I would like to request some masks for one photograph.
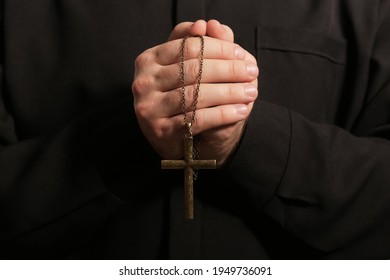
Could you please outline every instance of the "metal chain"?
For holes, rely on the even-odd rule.
[[[200,86],[203,73],[204,48],[204,40],[203,36],[198,36],[201,41],[201,45],[199,61],[199,71],[197,77],[196,85],[193,103],[193,111],[192,116],[190,122],[188,119],[188,115],[186,103],[185,86],[186,85],[185,80],[184,70],[185,52],[185,43],[188,38],[187,36],[183,38],[181,46],[181,52],[180,73],[181,87],[182,105],[182,109],[184,117],[184,122],[186,126],[187,131],[185,132],[192,136],[191,129],[192,125],[195,124],[198,101],[200,90]]]
[[[185,51],[185,44],[188,37],[187,36],[183,38],[181,46],[180,76],[181,84],[182,109],[184,117],[184,122],[186,129],[186,136],[192,137],[192,132],[191,130],[192,126],[195,122],[198,102],[200,90],[200,86],[203,73],[204,48],[204,36],[197,36],[201,39],[201,44],[199,62],[199,70],[197,78],[194,97],[193,104],[193,111],[192,116],[190,122],[188,119],[188,115],[186,103],[185,84],[186,86],[185,79],[184,71]],[[200,158],[200,154],[199,141],[194,139],[193,155],[193,159],[196,160]],[[196,180],[198,176],[198,169],[195,169],[193,175],[194,180]]]

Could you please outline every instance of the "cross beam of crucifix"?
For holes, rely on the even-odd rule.
[[[193,169],[216,169],[216,160],[193,160],[193,136],[184,136],[184,160],[161,160],[161,169],[184,169],[185,174],[184,183],[184,187],[185,195],[184,193],[185,215],[185,219],[193,219],[194,216],[193,211]]]

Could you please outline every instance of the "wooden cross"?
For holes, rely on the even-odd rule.
[[[193,136],[184,136],[184,160],[161,160],[161,169],[184,169],[185,173],[184,182],[184,188],[185,194],[184,193],[185,216],[186,219],[193,219],[194,216],[193,211],[193,169],[216,169],[216,160],[193,160]]]

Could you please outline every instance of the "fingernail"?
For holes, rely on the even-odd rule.
[[[235,50],[235,55],[237,59],[242,60],[246,58],[246,54],[245,50],[244,50],[240,47],[236,47]]]
[[[257,66],[255,64],[251,63],[247,64],[247,72],[249,75],[254,77],[257,76],[258,72]]]
[[[246,105],[242,104],[239,104],[235,106],[236,112],[239,115],[247,115],[248,111],[248,109]]]
[[[256,86],[252,85],[253,84],[248,84],[246,85],[245,86],[245,93],[248,97],[252,98],[256,98],[257,96],[257,90]]]

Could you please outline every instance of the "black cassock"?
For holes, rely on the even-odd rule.
[[[5,259],[251,259],[382,259],[390,256],[390,0],[247,0],[181,1],[59,0],[3,0],[1,10],[0,179],[0,258]],[[217,19],[235,31],[235,41],[257,57],[260,70],[259,94],[238,149],[227,166],[220,170],[201,171],[195,185],[195,220],[190,222],[183,220],[183,171],[160,171],[160,160],[139,130],[133,110],[131,87],[135,57],[146,49],[165,42],[175,23],[200,19]]]

